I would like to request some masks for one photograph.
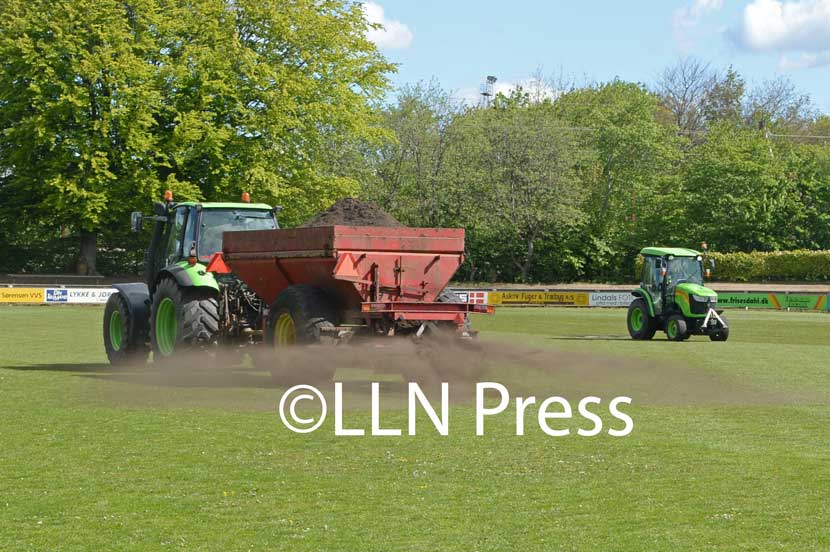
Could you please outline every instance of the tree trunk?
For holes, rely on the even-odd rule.
[[[534,260],[535,246],[535,231],[534,236],[528,241],[526,253],[524,261],[521,267],[521,279],[523,283],[528,283],[528,278],[531,267]]]
[[[97,253],[97,232],[82,230],[81,235],[79,254],[76,264],[76,274],[81,275],[97,275],[96,263]]]

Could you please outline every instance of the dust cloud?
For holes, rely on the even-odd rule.
[[[380,382],[385,406],[401,406],[407,401],[408,382],[418,382],[431,398],[440,396],[440,382],[449,382],[451,402],[463,404],[474,401],[475,383],[489,381],[505,384],[512,396],[562,396],[572,401],[591,394],[606,399],[622,395],[631,397],[637,404],[677,405],[733,404],[772,404],[791,402],[792,398],[753,388],[698,367],[674,361],[658,362],[627,357],[613,357],[487,340],[459,341],[442,337],[415,341],[407,339],[378,339],[343,345],[298,346],[277,351],[264,346],[235,350],[199,351],[148,364],[139,363],[85,376],[108,382],[96,392],[99,400],[133,404],[156,404],[253,410],[272,410],[284,389],[297,384],[313,385],[332,397],[335,381],[341,382],[352,407],[361,408],[370,406],[371,382]]]

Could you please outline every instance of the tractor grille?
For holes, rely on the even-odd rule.
[[[710,307],[710,302],[703,302],[692,299],[690,302],[691,313],[696,314],[706,314]],[[714,307],[716,303],[711,303],[711,306]]]

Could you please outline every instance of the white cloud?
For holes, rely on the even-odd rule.
[[[784,2],[777,0],[753,0],[744,10],[739,34],[741,43],[748,49],[756,51],[799,54],[795,59],[783,54],[779,61],[779,69],[794,69],[815,67],[830,64],[830,0],[797,0]]]
[[[368,1],[363,4],[363,9],[366,15],[366,18],[369,23],[382,25],[382,28],[368,28],[366,37],[375,43],[379,48],[390,49],[402,49],[410,46],[414,37],[414,35],[407,25],[397,20],[387,19],[382,6],[372,1]]]
[[[749,48],[757,50],[793,50],[816,51],[830,48],[830,0],[802,0],[790,2],[781,2],[777,0],[755,0],[744,9],[742,28],[743,43]]]
[[[693,40],[692,35],[702,19],[709,14],[719,11],[723,6],[723,0],[694,0],[691,4],[683,6],[675,11],[673,15],[673,25],[675,37],[680,48],[685,51],[689,51],[693,45]]]

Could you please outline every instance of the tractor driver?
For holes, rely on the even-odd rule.
[[[684,282],[695,282],[699,277],[698,261],[692,257],[684,258],[676,258],[669,262],[668,281],[669,285],[675,285]]]

